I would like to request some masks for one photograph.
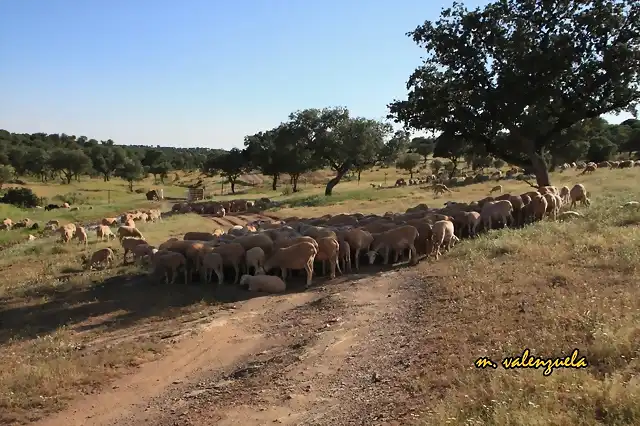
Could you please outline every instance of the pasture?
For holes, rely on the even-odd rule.
[[[187,412],[193,425],[214,418],[231,425],[233,420],[265,424],[310,421],[304,412],[319,413],[316,401],[333,401],[341,407],[323,413],[325,421],[350,413],[371,424],[392,413],[426,424],[638,424],[640,387],[637,379],[640,308],[640,210],[618,208],[627,201],[640,200],[640,167],[582,174],[572,169],[551,175],[553,186],[584,184],[590,194],[591,206],[575,208],[585,216],[564,222],[547,219],[519,229],[494,230],[462,241],[437,261],[424,258],[416,267],[364,266],[359,273],[316,278],[310,291],[296,281],[284,295],[255,295],[226,283],[220,288],[200,283],[168,286],[138,265],[123,265],[119,242],[98,242],[91,233],[88,252],[107,246],[116,248],[116,267],[84,272],[78,260],[85,251],[74,241],[65,245],[40,232],[36,241],[24,241],[30,230],[0,231],[2,250],[0,261],[0,424],[24,424],[76,408],[70,417],[50,417],[50,424],[81,424],[90,415],[92,424],[109,424],[123,399],[159,396],[161,402],[149,405],[152,418],[164,421]],[[400,212],[422,203],[438,208],[446,201],[470,202],[486,197],[496,181],[452,188],[452,193],[437,197],[421,186],[375,189],[369,184],[409,177],[393,168],[363,172],[361,182],[345,181],[336,186],[333,197],[322,196],[328,173],[318,172],[301,181],[300,192],[270,191],[262,178],[241,178],[261,183],[240,188],[240,196],[214,194],[215,200],[269,198],[284,204],[264,214],[280,217],[319,217],[327,214]],[[87,180],[66,185],[28,183],[39,197],[67,199],[79,210],[23,210],[1,205],[0,215],[14,219],[88,223],[138,208],[171,209],[172,201],[148,202],[142,193],[128,193],[126,182]],[[223,219],[188,213],[166,217],[162,222],[139,225],[148,243],[156,245],[190,231],[207,231],[264,217],[249,213]],[[525,347],[544,357],[565,355],[576,347],[590,364],[585,370],[557,369],[546,378],[539,369],[475,369],[473,363],[481,355],[496,360],[521,354]],[[166,199],[183,197],[187,189],[177,184],[199,180],[197,174],[182,174],[169,186],[140,181],[135,188],[163,188]],[[217,406],[193,398],[179,404],[166,392],[194,393],[193,388],[208,389]],[[188,359],[193,369],[171,369],[186,356],[197,352],[205,335],[209,354]],[[502,180],[503,193],[520,194],[532,190],[524,181]],[[200,383],[222,378],[232,382],[223,395]],[[121,391],[119,384],[129,376],[135,385]],[[159,379],[152,383],[134,379],[142,375]],[[175,406],[173,411],[161,411],[162,402]],[[218,183],[204,178],[207,188],[217,188]],[[197,375],[210,370],[205,381]],[[352,367],[340,370],[342,361]],[[234,375],[251,367],[251,373]],[[243,400],[240,408],[232,401]]]

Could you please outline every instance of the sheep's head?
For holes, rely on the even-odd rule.
[[[239,283],[240,286],[248,286],[248,282],[251,276],[251,275],[246,274],[241,276]]]
[[[378,254],[378,252],[373,250],[372,250],[368,252],[367,255],[369,259],[369,264],[372,265],[373,265]]]

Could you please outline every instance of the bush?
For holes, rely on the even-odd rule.
[[[39,203],[39,199],[33,191],[29,188],[10,188],[4,195],[0,201],[5,204],[11,204],[19,207],[28,208],[32,208],[36,207]]]

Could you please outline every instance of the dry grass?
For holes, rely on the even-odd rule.
[[[638,379],[640,340],[640,226],[640,211],[623,211],[617,207],[627,200],[640,199],[636,170],[619,173],[613,171],[581,179],[592,193],[592,208],[581,209],[586,218],[563,223],[544,222],[522,230],[497,231],[460,245],[446,261],[447,276],[438,277],[431,290],[434,297],[433,308],[443,311],[429,314],[442,319],[431,325],[454,357],[433,358],[416,386],[432,396],[426,405],[425,424],[482,425],[640,425],[640,383]],[[499,363],[504,357],[521,355],[525,348],[542,357],[566,356],[576,347],[590,364],[585,370],[557,369],[545,378],[542,369],[475,369],[472,364],[479,356],[486,356]]]
[[[540,224],[523,230],[494,232],[475,241],[462,243],[441,263],[451,270],[432,285],[433,307],[441,310],[430,329],[443,334],[433,342],[435,346],[446,344],[442,351],[461,354],[460,359],[442,362],[442,354],[426,359],[428,375],[417,384],[431,395],[426,424],[597,424],[633,424],[640,411],[634,403],[639,385],[630,377],[636,371],[637,327],[640,304],[637,261],[640,250],[640,214],[613,208],[624,202],[640,198],[640,190],[634,188],[640,169],[628,170],[599,170],[591,176],[577,176],[575,171],[552,175],[555,185],[583,182],[592,194],[593,204],[584,221]],[[145,278],[135,266],[120,266],[104,271],[83,272],[79,268],[80,247],[74,243],[64,246],[44,237],[34,242],[14,245],[2,251],[0,285],[0,423],[24,423],[63,407],[74,395],[96,391],[109,378],[160,354],[169,336],[187,332],[194,326],[188,319],[204,317],[214,309],[220,298],[211,289],[197,286],[167,288]],[[276,213],[281,216],[315,216],[329,213],[402,211],[421,202],[438,207],[448,200],[469,201],[487,196],[492,183],[456,188],[451,196],[434,198],[430,190],[411,187],[375,190],[368,183],[383,183],[385,169],[363,173],[360,185],[352,181],[339,184],[330,200],[321,196],[328,173],[315,173],[302,188],[302,194],[282,195],[262,186],[252,187],[243,198],[266,196],[290,203]],[[82,208],[78,211],[26,211],[0,205],[0,214],[18,220],[26,216],[36,220],[90,221],[137,207],[157,205],[144,200],[144,194],[129,194],[124,183],[88,180],[70,185],[36,185],[34,190],[42,197],[73,193]],[[497,358],[521,352],[525,346],[542,355],[566,353],[577,346],[592,364],[588,370],[555,372],[547,378],[539,371],[511,370],[479,371],[470,366],[481,354]],[[147,240],[153,244],[190,230],[216,229],[214,221],[194,215],[176,215],[161,223],[140,226]],[[23,239],[29,232],[11,231],[0,234],[0,244]],[[530,187],[518,181],[502,181],[506,192],[526,192]],[[186,191],[182,186],[166,185],[165,196],[180,196]],[[389,168],[388,185],[403,175]],[[197,174],[181,175],[178,184],[197,179]],[[105,247],[91,235],[89,250]],[[111,191],[111,203],[107,203],[104,191]],[[154,187],[150,181],[140,186]]]

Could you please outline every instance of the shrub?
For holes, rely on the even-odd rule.
[[[29,188],[9,188],[0,201],[6,204],[10,204],[21,207],[26,208],[32,208],[36,207],[39,203],[39,199],[33,191]]]

